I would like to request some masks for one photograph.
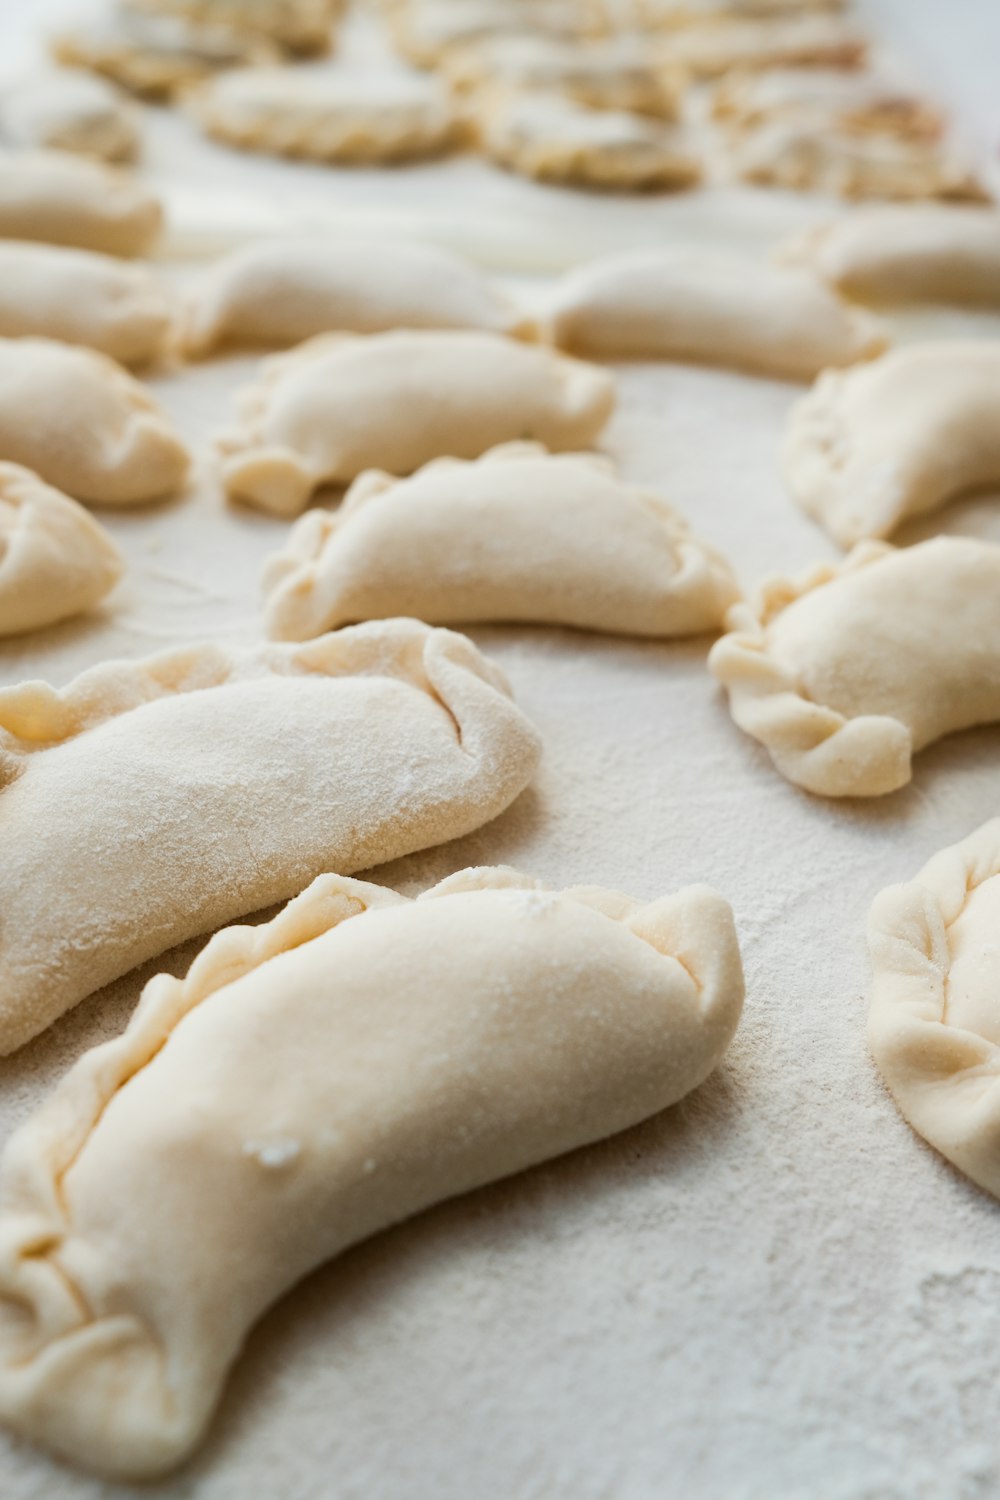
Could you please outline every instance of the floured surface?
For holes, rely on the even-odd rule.
[[[865,921],[872,896],[996,814],[1000,730],[973,731],[922,753],[914,787],[872,805],[824,803],[795,791],[733,725],[705,667],[706,643],[651,644],[544,629],[477,628],[469,634],[504,667],[546,746],[537,782],[501,820],[473,836],[376,873],[409,895],[466,864],[508,862],[559,887],[593,881],[647,899],[697,879],[712,882],[735,907],[749,982],[744,1020],[723,1066],[689,1101],[628,1135],[440,1209],[357,1250],[303,1284],[253,1334],[204,1450],[190,1467],[155,1491],[115,1489],[71,1475],[24,1445],[0,1441],[2,1500],[108,1500],[130,1493],[187,1500],[635,1500],[680,1493],[698,1500],[983,1500],[998,1491],[996,1351],[1000,1334],[1000,1209],[933,1154],[902,1122],[865,1050]],[[606,440],[632,479],[656,485],[736,565],[745,584],[840,554],[783,493],[776,458],[785,411],[802,388],[682,366],[632,366],[622,371],[621,406]],[[104,615],[0,646],[0,683],[41,674],[57,684],[108,655],[139,656],[212,633],[232,642],[259,638],[258,568],[286,535],[285,523],[227,507],[202,465],[190,499],[125,515],[101,513],[132,566]],[[154,964],[86,1003],[0,1069],[0,1128],[5,1136],[86,1047],[120,1030]],[[255,367],[243,357],[214,362],[153,386],[203,460],[210,433],[231,421],[229,394]],[[997,498],[960,502],[896,538],[904,544],[939,528],[1000,541]],[[950,334],[1000,325],[961,317],[932,326]],[[182,973],[198,943],[170,955],[169,969]],[[588,210],[598,238],[604,206]],[[908,317],[909,336],[932,325]]]

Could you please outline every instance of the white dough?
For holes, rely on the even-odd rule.
[[[136,256],[148,253],[160,232],[163,215],[159,200],[133,176],[118,168],[69,153],[46,150],[28,151],[0,150],[0,238],[25,239],[79,247],[122,256]]]
[[[8,85],[0,96],[0,136],[6,144],[22,148],[52,148],[86,155],[112,162],[131,161],[138,153],[139,138],[134,114],[111,87],[101,79],[69,68],[33,72]]]

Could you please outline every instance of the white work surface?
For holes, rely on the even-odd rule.
[[[545,741],[538,781],[503,818],[471,837],[380,870],[375,877],[411,893],[466,864],[511,863],[558,886],[594,882],[650,898],[697,879],[712,882],[735,906],[749,987],[743,1023],[725,1063],[689,1100],[628,1134],[431,1212],[351,1252],[301,1285],[252,1333],[201,1453],[171,1481],[135,1492],[75,1476],[23,1443],[0,1439],[1,1500],[82,1500],[155,1493],[173,1500],[983,1500],[1000,1492],[1000,1210],[909,1132],[865,1051],[865,916],[873,895],[1000,810],[1000,731],[965,733],[920,755],[912,788],[870,804],[823,802],[796,791],[734,726],[705,668],[706,642],[660,645],[546,629],[489,628],[469,632],[503,667]],[[259,634],[258,567],[285,534],[285,524],[225,505],[209,464],[210,435],[231,419],[230,393],[254,365],[236,358],[152,382],[201,457],[192,491],[173,505],[103,517],[130,557],[129,575],[100,615],[0,647],[0,683],[38,675],[57,683],[111,655],[135,656],[207,635],[252,641]],[[733,559],[745,583],[836,554],[782,490],[775,453],[794,387],[695,368],[635,365],[621,368],[621,402],[605,442],[630,476],[654,484]],[[532,262],[518,207],[534,204],[548,235],[538,259],[553,264],[583,224],[596,243],[655,233],[708,236],[696,199],[613,203],[521,185],[472,162],[393,174],[329,174],[329,192],[377,214],[449,219],[448,239],[483,240],[482,222],[510,215],[508,264]],[[120,1030],[150,972],[183,970],[200,945],[193,943],[92,998],[0,1069],[0,1132],[5,1136],[85,1048]],[[962,69],[987,68],[988,6],[882,3],[902,48],[910,24],[914,58],[988,131],[989,89],[955,89]],[[239,183],[229,207],[238,220],[256,164],[197,144],[186,126],[160,123],[153,152],[156,175],[190,171],[178,210],[188,232],[225,231],[198,219],[198,160],[209,183],[226,168]],[[1000,540],[1000,508],[986,499],[952,507],[931,526]],[[816,207],[762,195],[758,240]],[[260,183],[284,172],[305,184],[312,172],[259,163]],[[754,240],[755,210],[723,200]],[[945,321],[908,319],[902,333],[943,330]]]

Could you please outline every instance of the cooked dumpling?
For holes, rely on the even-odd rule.
[[[7,86],[0,96],[0,136],[5,144],[21,147],[44,147],[78,153],[112,162],[129,161],[137,155],[139,138],[133,113],[112,88],[98,78],[68,68],[34,72]]]
[[[0,691],[0,862],[4,870],[4,920],[0,933],[0,1054],[18,1048],[95,989],[187,938],[288,897],[323,870],[361,870],[470,832],[501,813],[524,788],[538,760],[538,737],[512,701],[502,675],[463,637],[405,620],[360,627],[298,647],[264,646],[235,650],[213,643],[95,667],[58,691],[39,681]]]
[[[147,390],[112,360],[92,350],[38,337],[0,340],[0,459],[26,465],[51,484],[80,500],[107,505],[129,505],[165,496],[180,487],[188,468],[188,454]]]
[[[719,1063],[738,1024],[744,993],[740,955],[730,907],[701,884],[645,904],[592,886],[555,893],[507,868],[463,870],[413,902],[381,887],[325,874],[265,926],[228,928],[210,942],[184,978],[154,977],[124,1034],[84,1055],[6,1150],[0,1194],[0,1412],[15,1430],[82,1466],[117,1479],[151,1478],[179,1464],[202,1437],[241,1345],[260,1314],[305,1274],[358,1241],[439,1201],[629,1127],[683,1097]]]
[[[284,549],[269,561],[265,571],[268,634],[279,639],[304,639],[350,622],[407,613],[437,624],[491,620],[543,622],[651,636],[690,635],[717,628],[739,592],[727,563],[691,534],[684,520],[664,500],[617,477],[609,461],[591,454],[551,455],[535,444],[511,444],[470,463],[442,458],[403,481],[381,472],[365,473],[355,482],[338,512],[312,511],[296,525]]]
[[[114,586],[124,570],[124,560],[108,533],[76,502],[42,482],[33,472],[12,464],[0,463],[0,635],[23,633],[59,622],[93,608]]]
[[[850,307],[814,274],[717,252],[643,250],[597,260],[569,275],[555,293],[550,317],[555,342],[585,355],[692,360],[808,380],[825,366],[847,364],[872,357],[886,346],[888,330],[869,314]]]
[[[172,298],[153,270],[92,251],[0,240],[0,336],[5,338],[35,335],[94,348],[124,364],[141,364],[155,359],[165,351],[173,319]]]
[[[0,151],[0,238],[22,239],[69,245],[124,256],[147,254],[160,231],[163,217],[159,201],[134,177],[114,167],[63,151]]]
[[[102,74],[141,97],[153,100],[169,99],[179,91],[224,69],[243,66],[260,66],[280,62],[281,51],[255,33],[230,26],[207,25],[168,16],[137,14],[116,10],[91,20],[78,31],[61,32],[53,41],[53,53],[62,62]]]
[[[937,538],[900,552],[882,543],[861,543],[842,564],[821,567],[797,580],[777,579],[765,584],[753,605],[734,605],[727,621],[730,633],[717,642],[709,658],[710,669],[728,691],[733,718],[744,731],[765,745],[780,772],[807,790],[829,796],[877,796],[899,789],[911,780],[913,754],[943,735],[1000,719],[1000,547],[973,539]]]
[[[226,488],[232,496],[278,514],[297,515],[320,485],[349,483],[367,468],[383,468],[401,476],[442,455],[470,459],[503,442],[531,437],[551,449],[571,450],[591,445],[608,418],[614,405],[614,382],[603,370],[545,349],[481,332],[404,332],[365,336],[324,335],[265,363],[261,377],[244,392],[241,402],[242,428],[221,440]]]
[[[449,252],[424,245],[314,238],[253,242],[220,261],[191,300],[180,338],[187,354],[201,355],[223,344],[286,347],[327,331],[380,332],[400,328],[476,328],[508,333],[529,333],[533,324],[470,263]]]
[[[966,340],[907,345],[860,369],[822,374],[813,389],[791,409],[783,450],[785,478],[795,499],[845,547],[865,537],[887,537],[906,519],[933,511],[964,492],[1000,486],[1000,341]]]

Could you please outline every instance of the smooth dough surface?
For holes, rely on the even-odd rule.
[[[131,161],[138,153],[139,137],[133,112],[106,82],[87,73],[66,69],[38,70],[8,85],[0,95],[0,133],[5,143],[21,148],[40,147],[79,153],[112,162]]]
[[[827,372],[791,410],[783,446],[784,476],[795,499],[845,547],[864,537],[887,537],[905,520],[934,510],[962,493],[1000,486],[1000,340],[967,340],[909,344],[862,368],[846,372]]]
[[[537,735],[510,698],[505,679],[464,637],[398,619],[347,631],[298,647],[268,645],[239,651],[208,643],[133,662],[104,663],[58,691],[39,681],[0,692],[0,864],[4,871],[4,921],[0,932],[0,1054],[19,1047],[92,991],[179,942],[288,897],[323,870],[361,870],[470,832],[503,811],[525,787],[539,755]]]
[[[180,336],[186,354],[201,355],[227,343],[284,348],[330,330],[372,334],[399,328],[478,328],[504,333],[529,333],[532,324],[472,263],[443,249],[415,244],[310,238],[258,241],[235,251],[215,265],[189,304]]]
[[[934,105],[879,74],[866,71],[809,67],[735,72],[719,82],[712,99],[712,114],[728,128],[745,129],[777,120],[817,120],[832,128],[933,140],[940,138],[945,125],[942,113]]]
[[[571,450],[590,446],[613,411],[615,387],[611,376],[594,366],[491,333],[403,331],[369,336],[321,335],[288,354],[266,360],[261,377],[244,393],[240,405],[243,427],[222,441],[224,481],[230,495],[284,516],[300,513],[316,488],[325,483],[346,484],[368,468],[381,468],[403,476],[437,457],[475,458],[498,444],[522,438],[537,440],[550,449]]]
[[[31,240],[73,246],[129,257],[148,253],[161,230],[163,214],[159,201],[143,184],[123,170],[67,152],[0,150],[0,237]]]
[[[870,314],[850,307],[812,272],[760,263],[719,252],[639,250],[595,261],[568,275],[555,293],[550,317],[556,343],[584,354],[608,357],[691,359],[798,379],[810,379],[822,368],[870,358],[886,346],[888,330]]]
[[[264,66],[280,62],[282,52],[259,34],[231,26],[201,24],[178,17],[127,13],[119,9],[95,17],[78,30],[62,31],[53,38],[52,51],[59,61],[77,67],[88,68],[149,101],[169,100],[174,94],[227,68],[242,66]]]
[[[147,389],[112,360],[93,350],[42,338],[0,338],[0,459],[25,465],[74,498],[96,504],[129,505],[160,498],[177,490],[188,472],[188,454]]]
[[[61,492],[43,483],[34,473],[19,466],[0,462],[0,635],[24,633],[72,617],[93,607],[111,590],[124,571],[124,559],[109,535],[86,510]]]
[[[780,66],[860,67],[867,54],[867,38],[851,23],[837,15],[805,15],[782,18],[712,20],[703,25],[691,25],[672,32],[659,45],[659,56],[668,64],[676,66],[698,79],[715,79],[737,69],[767,69]]]
[[[766,747],[779,771],[808,790],[826,796],[877,796],[894,791],[911,780],[913,754],[944,735],[1000,719],[1000,546],[973,539],[940,537],[901,551],[882,543],[861,543],[841,565],[824,565],[798,580],[774,580],[764,586],[753,605],[735,604],[727,620],[730,633],[717,642],[709,657],[710,670],[729,693],[730,709],[738,726]]]
[[[663,119],[676,120],[679,110],[679,87],[676,79],[652,57],[647,43],[635,36],[614,36],[587,43],[536,33],[516,33],[487,36],[447,54],[443,64],[447,76],[456,87],[465,90],[496,84],[534,90],[555,91],[591,108],[632,111]]]
[[[822,277],[851,296],[880,303],[933,302],[1000,307],[1000,212],[983,207],[951,205],[897,205],[863,207],[807,231],[779,251],[784,262],[810,264]]]
[[[5,1151],[0,1195],[0,1412],[15,1429],[80,1465],[114,1477],[154,1477],[179,1463],[200,1439],[249,1327],[296,1281],[352,1244],[439,1201],[629,1127],[680,1099],[707,1076],[724,1054],[739,1021],[744,983],[732,912],[720,895],[700,884],[646,904],[592,886],[555,893],[509,869],[463,870],[413,902],[377,886],[325,874],[266,926],[227,928],[209,943],[184,979],[153,978],[125,1034],[86,1054]]]
[[[918,1133],[982,1188],[1000,1198],[1000,892],[1000,819],[993,819],[957,845],[934,856],[912,882],[884,889],[873,905],[869,922],[869,945],[874,973],[868,1026],[871,1051],[902,1114]]]
[[[350,622],[405,613],[438,624],[481,621],[548,622],[590,629],[653,636],[689,635],[717,628],[739,592],[728,563],[692,535],[684,519],[665,500],[618,477],[609,461],[592,454],[551,455],[535,444],[510,444],[472,463],[441,458],[404,481],[377,471],[360,476],[337,511],[310,511],[294,528],[283,550],[269,560],[264,574],[268,634],[277,639],[305,639]]]
[[[436,155],[457,145],[465,129],[441,81],[420,75],[364,74],[332,69],[301,70],[281,67],[234,70],[211,79],[189,94],[186,105],[207,133],[239,147],[314,160],[374,164]]]
[[[93,251],[15,241],[0,241],[0,337],[38,336],[93,348],[126,365],[144,364],[164,354],[174,318],[173,301],[165,285],[152,269]]]

